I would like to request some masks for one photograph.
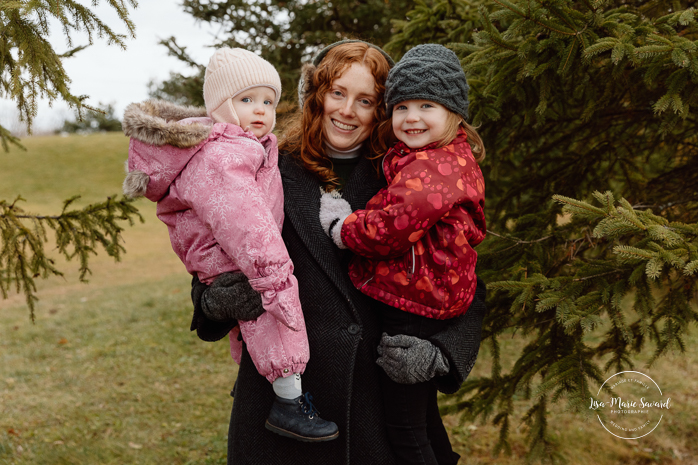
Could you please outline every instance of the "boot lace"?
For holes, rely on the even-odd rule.
[[[319,416],[319,412],[312,402],[313,397],[307,392],[306,392],[301,400],[301,408],[304,414],[309,415],[309,419],[313,419],[315,415]]]

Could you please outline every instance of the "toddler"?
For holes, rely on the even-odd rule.
[[[241,271],[247,276],[253,289],[260,292],[265,312],[255,320],[243,321],[229,334],[233,359],[240,363],[242,348],[241,335],[258,372],[271,382],[276,396],[265,428],[281,435],[308,442],[328,441],[339,437],[336,424],[319,418],[308,393],[302,394],[301,376],[309,359],[308,341],[292,263],[281,237],[283,217],[283,193],[278,162],[277,138],[271,133],[275,124],[275,110],[281,96],[281,82],[278,74],[271,64],[251,52],[240,49],[221,48],[215,52],[206,69],[204,87],[205,110],[157,101],[129,105],[124,118],[124,131],[131,139],[124,193],[133,197],[143,195],[157,203],[157,215],[167,226],[173,248],[190,273],[207,285],[224,278],[226,273]]]
[[[385,337],[404,335],[425,339],[445,329],[450,319],[464,314],[472,302],[476,288],[475,268],[477,255],[473,248],[484,239],[486,232],[484,210],[484,179],[477,163],[484,158],[484,147],[475,130],[466,123],[468,104],[468,84],[456,54],[440,45],[424,44],[409,50],[390,72],[386,84],[387,121],[383,129],[389,137],[398,141],[385,155],[382,166],[388,184],[368,202],[365,209],[352,212],[349,204],[333,192],[322,195],[320,217],[324,230],[340,248],[348,248],[355,254],[349,266],[350,278],[357,289],[384,304],[380,309]],[[455,464],[459,456],[453,452],[438,411],[435,386],[429,379],[449,372],[449,361],[437,349],[422,381],[414,384],[401,384],[381,373],[388,436],[399,464]],[[471,147],[472,142],[480,153],[475,159]]]

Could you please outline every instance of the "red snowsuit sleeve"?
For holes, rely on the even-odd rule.
[[[452,209],[460,208],[466,211],[481,212],[484,204],[484,179],[472,155],[461,156],[445,148],[410,153],[403,158],[386,164],[386,176],[390,183],[367,203],[366,209],[353,212],[343,223],[341,234],[343,242],[354,252],[370,259],[392,258],[404,255],[433,225],[449,216]],[[470,215],[466,215],[465,231],[471,245],[481,242],[485,234],[484,221],[476,223]],[[482,189],[477,185],[479,179]]]

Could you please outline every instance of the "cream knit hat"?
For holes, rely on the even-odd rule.
[[[276,95],[274,106],[278,104],[281,94],[281,81],[278,73],[271,64],[254,53],[238,48],[220,48],[213,54],[206,69],[203,89],[206,111],[214,121],[240,125],[239,119],[232,104],[232,97],[249,88],[259,86],[266,86],[272,88]]]

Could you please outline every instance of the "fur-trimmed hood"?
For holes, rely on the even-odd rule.
[[[258,140],[251,132],[244,132],[237,124],[215,123],[207,117],[205,109],[191,106],[182,106],[159,100],[149,100],[144,102],[131,104],[126,109],[122,126],[124,133],[131,138],[127,168],[127,175],[123,185],[123,193],[130,197],[144,196],[157,203],[166,194],[171,184],[205,143],[222,136],[231,138],[240,137]],[[265,146],[277,140],[270,134],[258,141]]]
[[[123,193],[130,197],[145,196],[153,201],[158,201],[165,195],[170,185],[198,150],[199,146],[211,136],[214,124],[211,119],[207,118],[205,109],[188,106],[181,106],[158,100],[149,100],[142,103],[133,103],[126,108],[122,125],[123,133],[130,137],[129,158],[127,162],[127,175],[123,184]]]

